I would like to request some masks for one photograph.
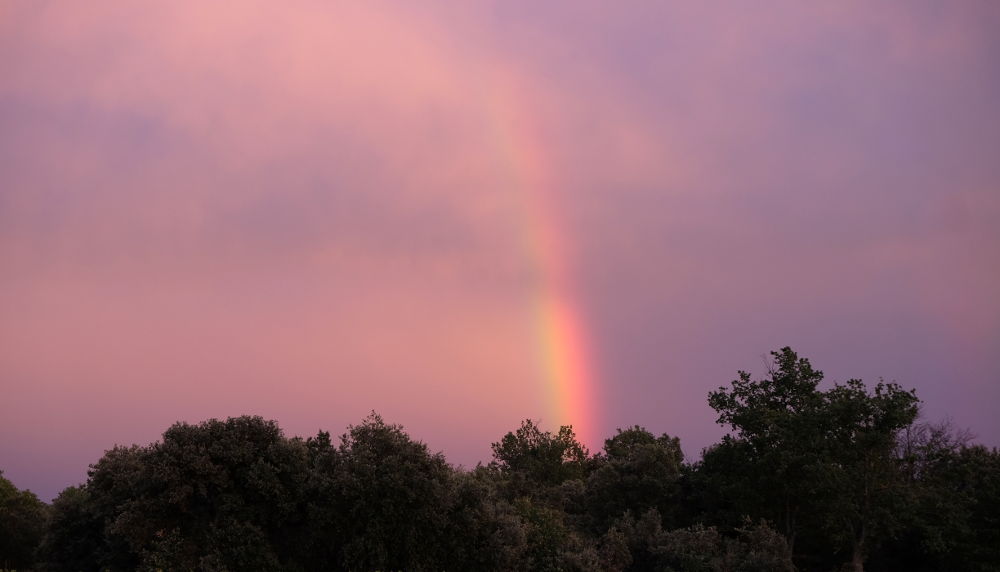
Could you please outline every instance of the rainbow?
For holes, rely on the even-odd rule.
[[[543,420],[546,424],[572,425],[579,440],[593,450],[600,441],[595,433],[597,426],[595,377],[585,321],[573,280],[573,254],[567,242],[559,210],[553,202],[552,193],[558,182],[535,116],[530,112],[521,83],[514,74],[504,73],[489,94],[489,116],[498,142],[504,171],[513,192],[517,193],[522,217],[522,245],[536,272],[532,301],[539,369],[551,418]]]

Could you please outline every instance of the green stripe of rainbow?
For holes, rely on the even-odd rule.
[[[524,97],[525,93],[514,75],[503,73],[488,98],[490,104],[489,115],[503,156],[504,164],[513,192],[517,192],[523,214],[523,246],[537,273],[533,300],[540,369],[551,419],[546,420],[549,424],[572,425],[580,441],[592,448],[596,443],[595,389],[587,333],[577,294],[573,287],[572,254],[566,242],[562,220],[551,198],[557,182],[536,122]]]

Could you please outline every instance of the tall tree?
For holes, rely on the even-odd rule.
[[[527,418],[515,432],[509,432],[492,445],[494,459],[489,465],[504,477],[508,494],[511,498],[527,495],[536,495],[570,480],[582,480],[586,476],[589,454],[585,446],[577,440],[571,426],[561,426],[556,434],[541,430],[537,424]]]
[[[905,391],[895,384],[878,383],[871,393],[859,379],[822,392],[817,388],[824,375],[788,347],[772,353],[775,362],[766,379],[752,380],[748,373],[740,371],[738,379],[710,394],[709,403],[719,414],[718,423],[729,425],[733,432],[719,447],[737,450],[747,467],[735,477],[746,485],[741,490],[752,490],[751,503],[742,505],[752,514],[777,521],[793,549],[803,529],[832,540],[831,550],[847,550],[852,569],[861,571],[869,550],[897,527],[893,505],[900,496],[895,493],[900,485],[898,462],[894,455],[895,437],[900,430],[912,424],[918,412],[918,400],[912,391]]]
[[[166,568],[208,566],[236,569],[277,569],[289,566],[294,557],[289,548],[288,534],[301,520],[300,510],[307,463],[307,449],[300,440],[286,439],[275,422],[256,417],[246,416],[224,420],[210,420],[197,425],[176,424],[165,432],[162,441],[152,446],[145,464],[146,489],[121,520],[135,523],[128,526],[133,545],[147,555],[144,559],[154,565]]]
[[[147,530],[146,527],[133,529],[128,518],[121,518],[125,512],[134,509],[133,514],[142,514],[142,509],[137,507],[151,482],[143,476],[150,448],[134,446],[116,446],[106,452],[88,471],[88,478],[83,488],[87,494],[68,505],[83,504],[75,512],[74,526],[92,526],[100,542],[92,556],[101,570],[135,570],[139,565],[139,555],[129,540],[139,530]]]
[[[753,491],[756,503],[752,505],[742,504],[748,509],[776,523],[794,550],[804,503],[811,497],[811,483],[804,477],[818,470],[819,448],[823,438],[823,429],[819,423],[818,414],[822,407],[822,397],[816,388],[823,376],[822,372],[813,369],[809,361],[787,348],[772,353],[775,360],[766,379],[754,381],[748,372],[740,371],[729,389],[722,387],[709,395],[709,404],[719,415],[717,422],[731,426],[733,434],[724,436],[720,449],[737,451],[748,471],[732,474],[746,484],[742,489]]]
[[[972,436],[969,432],[956,430],[950,422],[918,424],[900,435],[897,448],[908,489],[904,498],[908,509],[906,526],[894,540],[872,557],[882,569],[983,571],[1000,569],[1000,451],[971,444]]]
[[[258,417],[239,417],[221,421],[213,419],[197,425],[177,423],[166,431],[161,442],[145,447],[115,447],[90,468],[88,482],[80,490],[68,489],[57,500],[55,526],[48,544],[50,561],[56,569],[96,568],[113,570],[156,569],[285,569],[298,567],[293,536],[302,522],[302,486],[306,476],[307,454],[305,443],[284,437],[275,423]],[[65,546],[74,535],[97,540],[91,556]]]
[[[28,490],[20,490],[0,472],[0,569],[29,568],[34,564],[37,550],[47,525],[48,507],[33,493]]]
[[[650,508],[656,508],[663,517],[674,513],[683,456],[678,438],[665,435],[657,437],[642,427],[635,426],[624,430],[619,429],[616,435],[605,441],[603,454],[598,456],[594,462],[596,467],[589,476],[587,482],[587,507],[598,533],[605,531],[614,519],[620,518],[627,510],[637,515],[646,513]]]
[[[825,533],[841,547],[850,548],[852,569],[861,571],[871,549],[880,541],[893,537],[906,522],[905,513],[908,509],[906,495],[907,487],[895,449],[897,432],[913,423],[918,412],[918,402],[914,394],[903,390],[896,384],[878,383],[871,394],[860,380],[850,380],[844,385],[838,385],[824,394],[824,409],[826,434],[821,451],[821,470],[816,476],[817,489],[824,495],[820,523]]]
[[[442,533],[446,528],[451,489],[451,468],[440,454],[431,454],[424,443],[411,439],[400,426],[385,423],[381,417],[373,413],[359,425],[349,427],[339,447],[337,471],[334,477],[335,502],[341,511],[340,534],[343,544],[343,566],[351,570],[439,569],[440,551],[445,542]]]
[[[104,545],[103,524],[93,508],[89,492],[83,487],[72,486],[63,490],[54,500],[51,507],[51,518],[41,546],[41,561],[45,564],[44,569],[58,571],[95,570],[103,568],[98,559]]]

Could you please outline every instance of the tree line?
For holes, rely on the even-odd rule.
[[[86,483],[64,489],[49,506],[0,476],[0,570],[597,570],[754,571],[829,570],[1000,570],[1000,451],[983,447],[949,425],[918,422],[919,399],[893,382],[869,386],[857,379],[820,390],[821,373],[787,347],[775,352],[767,376],[756,380],[746,373],[709,395],[709,403],[731,432],[692,462],[685,462],[678,437],[654,434],[639,426],[620,429],[592,455],[566,425],[551,433],[529,419],[492,445],[493,461],[470,469],[457,468],[375,412],[334,441],[326,431],[309,438],[286,437],[275,422],[249,416],[170,426],[160,441],[147,446],[116,446],[90,467]]]

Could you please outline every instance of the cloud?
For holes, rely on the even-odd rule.
[[[115,440],[149,440],[172,421],[248,412],[277,417],[293,434],[340,428],[375,408],[466,465],[488,455],[488,444],[525,417],[547,416],[533,306],[543,273],[531,251],[532,225],[553,226],[567,247],[565,263],[589,325],[602,394],[602,434],[635,422],[680,435],[694,453],[717,435],[704,395],[769,349],[792,343],[837,378],[882,375],[904,382],[992,439],[999,431],[984,405],[1000,395],[975,380],[996,378],[990,349],[997,343],[998,182],[996,9],[987,4],[966,6],[775,3],[767,7],[637,2],[611,11],[604,4],[432,3],[417,8],[383,3],[241,3],[240,8],[155,2],[138,5],[98,2],[80,8],[44,3],[2,5],[0,32],[0,380],[13,398],[0,404],[0,435],[0,453],[16,462],[8,475],[62,474],[43,486],[53,493]],[[551,217],[533,222],[526,212],[525,171],[531,167],[542,182]],[[31,464],[31,448],[67,461]],[[513,123],[524,128],[514,147],[505,135]]]

